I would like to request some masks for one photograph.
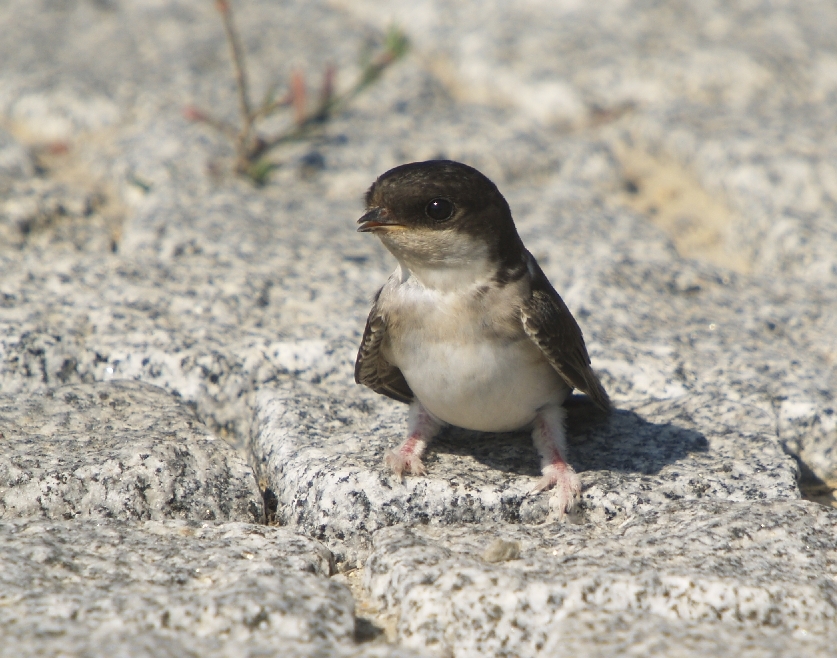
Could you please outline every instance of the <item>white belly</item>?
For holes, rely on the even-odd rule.
[[[433,415],[450,424],[468,429],[483,431],[508,431],[525,427],[533,421],[538,409],[549,403],[561,403],[570,389],[544,358],[539,349],[527,338],[511,342],[491,340],[465,342],[421,340],[421,335],[405,336],[412,349],[393,349],[392,360],[401,370],[417,398]]]
[[[382,348],[386,359],[400,369],[412,391],[429,412],[446,423],[477,431],[509,431],[529,426],[542,406],[562,402],[571,389],[549,364],[540,350],[524,333],[517,304],[522,294],[528,293],[528,279],[502,287],[485,278],[474,283],[474,273],[466,268],[461,272],[450,269],[436,275],[435,287],[425,286],[402,268],[396,271],[381,291],[378,304],[387,322],[388,332]],[[443,282],[451,285],[449,290],[438,288]]]

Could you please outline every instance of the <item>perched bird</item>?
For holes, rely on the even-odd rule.
[[[426,474],[420,457],[445,423],[476,431],[499,432],[529,428],[540,456],[543,475],[532,492],[553,488],[562,511],[570,509],[580,492],[580,480],[567,461],[564,400],[574,387],[587,394],[600,409],[610,410],[610,399],[594,373],[578,324],[533,257],[524,246],[516,230],[509,206],[495,185],[476,169],[454,161],[438,160],[401,165],[381,175],[366,193],[366,213],[360,218],[358,231],[374,233],[397,260],[399,265],[374,298],[357,357],[354,379],[376,392],[410,405],[408,437],[398,448],[386,454],[386,464],[399,476],[403,473]]]

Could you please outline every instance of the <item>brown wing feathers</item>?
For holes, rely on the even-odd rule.
[[[386,333],[386,325],[384,319],[379,315],[376,302],[372,308],[368,318],[355,364],[355,381],[370,388],[376,392],[401,402],[410,403],[414,396],[401,371],[386,360],[381,353],[380,348]]]
[[[532,295],[523,308],[521,318],[525,332],[541,350],[555,369],[569,385],[588,395],[597,406],[606,411],[611,409],[609,397],[592,369],[581,330],[564,302],[551,285],[532,257]],[[365,328],[355,366],[355,381],[368,387],[378,393],[404,403],[410,403],[414,397],[413,393],[400,370],[385,359],[381,352],[381,346],[386,333],[386,323],[377,310],[377,303],[373,303]]]
[[[522,318],[524,329],[529,337],[541,350],[555,369],[569,385],[587,394],[597,406],[606,411],[610,410],[611,404],[608,396],[592,369],[581,330],[564,302],[551,285],[533,258],[532,296],[522,310]]]

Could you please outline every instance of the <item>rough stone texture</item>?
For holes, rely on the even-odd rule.
[[[489,523],[477,527],[435,528],[431,526],[395,527],[376,533],[375,549],[367,563],[365,584],[382,607],[399,609],[398,633],[406,645],[431,649],[443,655],[472,656],[557,655],[619,655],[630,646],[630,655],[717,655],[734,647],[747,656],[805,654],[811,650],[825,653],[837,638],[834,559],[837,554],[837,512],[809,502],[734,503],[701,501],[675,503],[639,511],[621,523],[548,524],[535,527]],[[497,538],[520,545],[520,559],[487,564],[482,552]]]
[[[489,435],[449,429],[431,449],[426,461],[428,476],[396,478],[383,466],[383,454],[403,438],[405,406],[364,394],[351,394],[343,399],[312,395],[301,389],[289,389],[282,398],[269,393],[260,396],[253,449],[263,457],[259,466],[278,497],[277,521],[325,541],[342,559],[353,563],[366,557],[374,531],[400,522],[436,525],[498,521],[533,524],[550,518],[550,495],[528,495],[539,475],[538,456],[527,433]],[[654,509],[673,500],[715,499],[745,501],[798,497],[795,462],[781,451],[769,414],[728,401],[692,396],[685,400],[625,404],[609,420],[591,419],[590,408],[575,408],[570,415],[570,442],[584,442],[572,447],[572,462],[581,474],[583,491],[577,514],[586,519],[613,520]]]
[[[497,104],[515,108],[514,121],[553,127],[569,143],[580,133],[598,144],[616,167],[598,167],[597,188],[611,198],[618,187],[646,196],[647,217],[665,228],[679,248],[727,268],[748,273],[743,292],[733,285],[734,314],[699,303],[708,324],[736,324],[724,343],[741,346],[724,352],[724,360],[704,359],[693,374],[711,382],[739,367],[762,368],[756,386],[775,388],[767,396],[775,410],[783,443],[821,478],[837,477],[837,411],[834,398],[837,351],[837,228],[837,137],[833,130],[837,93],[837,49],[830,33],[837,22],[837,8],[827,1],[805,4],[761,2],[707,3],[679,0],[662,3],[638,0],[603,7],[574,2],[481,3],[477,12],[467,3],[451,4],[432,0],[394,5],[376,0],[337,2],[338,6],[380,27],[392,21],[412,26],[416,43],[427,65],[459,101]],[[522,172],[514,154],[508,154],[504,171],[509,178],[543,175],[554,168],[573,178],[576,162],[565,156],[547,163],[534,154]],[[644,151],[659,170],[683,169],[688,180],[669,181],[655,190],[635,155]],[[728,363],[726,358],[750,354],[754,347],[759,355],[748,364]],[[806,381],[787,386],[774,385],[804,371]],[[760,326],[772,327],[765,337],[753,340]],[[715,204],[700,203],[708,192]]]
[[[104,383],[69,385],[34,395],[0,395],[0,439],[4,445],[0,461],[0,518],[33,517],[64,519],[92,517],[128,520],[169,519],[261,522],[264,517],[260,492],[250,467],[226,442],[211,435],[191,409],[169,393],[155,386],[133,381],[115,381]]]
[[[623,606],[542,607],[551,625],[514,638],[520,652],[539,633],[555,655],[831,655],[834,623],[827,618],[831,545],[823,539],[808,559],[799,542],[833,533],[831,513],[800,513],[792,454],[806,479],[837,477],[837,287],[836,232],[837,17],[831,1],[719,3],[635,0],[590,7],[578,2],[389,3],[371,2],[234,2],[255,97],[302,69],[312,96],[327,62],[336,62],[343,87],[357,74],[356,53],[395,16],[413,39],[413,54],[325,125],[317,138],[275,151],[276,168],[262,189],[230,176],[232,146],[209,126],[186,122],[181,109],[191,103],[234,122],[238,106],[221,22],[209,2],[6,2],[0,4],[0,391],[19,413],[59,389],[87,390],[113,380],[139,380],[180,396],[180,404],[151,393],[136,409],[151,454],[168,454],[159,419],[189,404],[213,434],[246,449],[271,493],[269,513],[329,543],[347,567],[375,546],[366,584],[391,616],[409,599],[416,616],[401,614],[397,632],[420,647],[438,632],[462,655],[494,641],[480,630],[486,608],[458,609],[448,633],[432,615],[481,591],[487,602],[501,595],[489,578],[527,596],[536,577],[517,568],[528,559],[551,588],[595,581],[648,593],[655,605],[667,601],[664,587],[648,575],[659,559],[664,577],[718,586],[683,596],[695,604],[660,614]],[[394,482],[381,467],[381,451],[401,438],[406,410],[352,384],[352,362],[371,296],[394,265],[377,241],[352,232],[362,193],[379,173],[402,162],[441,156],[464,160],[495,179],[511,204],[521,234],[580,322],[595,365],[619,409],[609,425],[598,425],[579,408],[571,416],[572,458],[586,487],[579,511],[562,526],[550,521],[548,496],[522,498],[537,465],[528,438],[448,433],[429,457],[430,478]],[[455,574],[476,559],[477,586],[457,590],[444,579],[406,591],[400,573],[429,573],[396,547],[398,536]],[[167,634],[121,635],[115,627],[98,626],[101,653],[165,655]],[[716,592],[734,602],[752,592],[757,621],[717,621],[697,614]],[[399,655],[400,647],[354,645],[344,625],[323,645],[299,642],[300,653]],[[212,633],[172,644],[174,653],[235,654],[239,647]],[[521,559],[484,563],[480,557],[495,538],[521,545]],[[550,551],[573,544],[586,575],[564,562],[571,579],[549,566]],[[794,530],[774,546],[758,533],[765,518]],[[775,595],[777,627],[758,624],[766,595]],[[792,605],[806,597],[815,628],[806,634]],[[55,501],[50,514],[81,511],[82,494]],[[52,412],[36,411],[20,430],[40,432]],[[78,518],[77,544],[90,543],[94,526]],[[39,635],[31,649],[58,647],[61,640]],[[61,470],[48,464],[27,470],[39,479]],[[482,528],[491,535],[467,550],[461,545]],[[95,487],[93,479],[68,479],[60,487]],[[383,525],[428,521],[410,533]],[[268,133],[292,119],[283,114],[265,128]],[[34,510],[35,492],[17,504]],[[765,550],[746,549],[747,533]],[[685,546],[680,563],[669,546]],[[41,448],[25,448],[31,464]],[[618,557],[625,542],[633,558]],[[501,606],[501,621],[516,616]]]
[[[8,25],[29,26],[31,39],[60,64],[60,76],[33,65],[34,51],[17,52],[0,85],[0,108],[29,134],[71,140],[82,129],[96,132],[96,138],[73,142],[75,165],[112,182],[127,220],[117,239],[118,252],[80,261],[77,251],[98,249],[96,239],[67,250],[54,221],[24,240],[30,249],[4,252],[3,390],[16,391],[72,379],[139,378],[182,393],[209,423],[241,437],[249,435],[253,389],[293,372],[311,380],[331,379],[345,387],[367,297],[383,279],[391,263],[374,241],[346,233],[362,190],[384,169],[400,162],[443,154],[475,164],[497,180],[513,205],[522,233],[576,313],[580,313],[597,365],[617,373],[607,384],[651,397],[695,390],[741,395],[775,416],[781,441],[822,478],[835,472],[834,438],[835,287],[827,266],[835,241],[827,220],[833,204],[824,183],[806,194],[823,202],[800,220],[785,217],[796,204],[789,177],[784,204],[752,218],[753,198],[770,194],[759,180],[786,180],[774,171],[791,151],[800,129],[816,130],[803,113],[792,131],[773,124],[789,114],[776,109],[788,86],[760,83],[734,103],[751,58],[801,67],[801,54],[784,61],[786,41],[769,41],[776,54],[748,52],[759,31],[740,41],[729,28],[744,9],[714,7],[717,31],[711,57],[687,55],[681,38],[706,11],[681,2],[664,11],[636,2],[608,12],[553,9],[531,26],[532,8],[480,10],[480,22],[497,21],[495,28],[470,27],[465,43],[481,44],[461,62],[496,61],[481,51],[495,42],[493,30],[508,27],[529,45],[507,51],[525,86],[537,76],[526,56],[559,23],[562,33],[607,34],[609,38],[558,40],[574,49],[551,64],[583,72],[565,84],[585,86],[589,70],[604,71],[608,47],[618,62],[629,45],[637,55],[620,80],[635,110],[619,115],[619,99],[584,100],[585,122],[570,134],[538,123],[530,115],[454,101],[449,94],[459,84],[424,66],[425,37],[415,36],[420,56],[408,61],[328,126],[321,139],[276,154],[281,166],[258,196],[247,184],[222,177],[230,147],[217,133],[177,117],[181,105],[191,101],[232,119],[237,108],[219,24],[210,7],[184,1],[161,7],[136,3],[53,7],[38,14],[36,5],[8,5]],[[625,141],[685,162],[697,181],[748,221],[768,223],[781,211],[785,228],[774,244],[817,247],[802,260],[778,255],[759,235],[743,232],[744,241],[776,257],[754,272],[768,271],[772,261],[786,276],[768,281],[682,261],[663,233],[612,203],[622,199],[628,168],[619,151]],[[291,5],[278,12],[245,2],[236,15],[249,52],[254,90],[286,77],[291,68],[286,48],[303,53],[310,77],[330,58],[338,58],[349,79],[362,32],[344,29],[353,19],[318,5]],[[828,170],[830,137],[811,134],[810,166],[797,172]],[[301,178],[300,159],[313,151],[325,157],[326,168],[312,178]],[[95,43],[112,43],[119,76],[92,57]],[[721,150],[733,133],[749,164],[728,164]],[[794,12],[800,30],[821,30],[832,11],[824,4],[818,20]],[[520,94],[521,104],[557,106],[549,96]],[[703,64],[721,59],[733,64],[723,80]],[[69,24],[78,38],[50,40],[50,29]],[[809,262],[800,279],[780,262]],[[723,179],[737,185],[721,195],[710,182]],[[770,25],[785,10],[756,10]],[[753,125],[752,104],[768,115],[763,124]],[[771,81],[795,77],[773,64]],[[656,35],[648,44],[624,26],[636,24],[640,34]],[[428,3],[421,15],[445,23]],[[330,57],[310,43],[333,43]],[[757,160],[769,145],[774,161]],[[75,369],[61,371],[67,359],[75,359]],[[718,101],[726,114],[713,120]]]
[[[809,635],[805,632],[789,633],[786,628],[752,627],[741,624],[720,629],[718,623],[686,621],[641,613],[583,611],[570,613],[555,623],[551,630],[555,639],[547,643],[543,651],[545,655],[568,657],[580,655],[602,658],[615,655],[675,658],[698,658],[704,656],[736,655],[748,658],[779,658],[790,655],[817,655],[828,656],[833,646],[833,637],[825,635]]]
[[[286,647],[289,655],[324,655],[335,646],[350,644],[354,629],[353,602],[348,589],[329,580],[331,554],[319,543],[285,530],[249,524],[200,525],[174,521],[128,524],[120,522],[76,520],[69,522],[20,520],[0,522],[0,577],[3,591],[0,617],[4,638],[0,656],[86,655],[199,656],[274,655],[279,647]]]

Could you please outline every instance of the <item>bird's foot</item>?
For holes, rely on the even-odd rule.
[[[415,400],[411,405],[410,409],[408,438],[394,451],[388,451],[385,455],[385,464],[400,478],[404,472],[414,475],[426,475],[426,470],[422,462],[421,457],[429,444],[440,430],[442,424],[424,408],[419,401]]]
[[[426,470],[419,456],[413,452],[406,451],[402,449],[395,451],[388,451],[385,456],[385,463],[393,472],[396,476],[401,477],[404,472],[414,475],[426,475]]]
[[[581,484],[580,479],[571,466],[562,461],[558,461],[543,468],[543,475],[531,491],[532,495],[550,489],[557,508],[560,515],[571,511],[581,492]]]

